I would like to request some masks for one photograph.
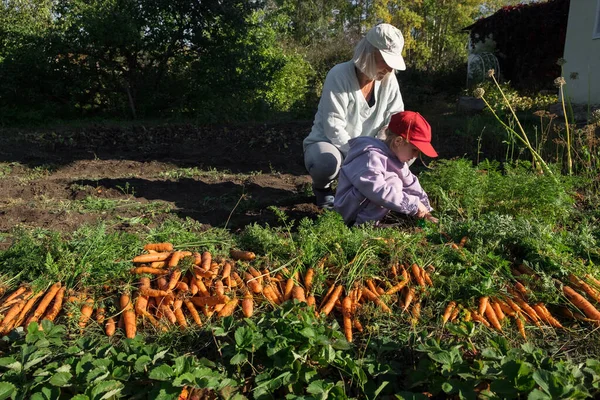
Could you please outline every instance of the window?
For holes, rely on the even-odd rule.
[[[597,1],[596,18],[594,27],[593,38],[594,39],[600,39],[600,0]]]

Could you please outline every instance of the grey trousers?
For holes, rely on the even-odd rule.
[[[317,189],[329,189],[333,181],[337,178],[344,156],[336,146],[328,142],[316,142],[307,146],[304,155],[305,166],[313,181],[313,187]]]

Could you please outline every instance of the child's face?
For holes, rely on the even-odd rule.
[[[414,158],[418,157],[419,151],[413,144],[406,142],[402,137],[398,137],[393,141],[394,145],[392,150],[398,159],[402,162],[407,162]]]

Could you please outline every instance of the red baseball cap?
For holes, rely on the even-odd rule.
[[[411,111],[404,111],[392,115],[388,127],[391,132],[402,137],[415,146],[420,151],[428,157],[438,157],[437,153],[431,144],[431,129],[430,124],[426,121],[422,115],[417,112]]]

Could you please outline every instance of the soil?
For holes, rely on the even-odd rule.
[[[72,232],[83,224],[104,221],[114,230],[139,230],[140,226],[151,227],[175,216],[182,219],[189,218],[211,227],[228,228],[235,232],[252,223],[276,225],[281,222],[273,207],[285,212],[289,220],[298,221],[304,217],[315,218],[322,212],[314,205],[309,177],[303,164],[302,141],[310,131],[312,120],[274,124],[255,124],[220,126],[198,126],[190,124],[105,124],[37,129],[0,129],[0,234],[10,232],[15,226],[34,227],[63,232]],[[442,133],[436,146],[441,157],[449,158],[447,135]]]
[[[174,214],[180,218],[190,218],[212,227],[225,227],[236,230],[252,222],[278,224],[278,217],[269,207],[274,206],[285,212],[291,219],[314,218],[321,212],[313,204],[310,188],[310,179],[303,165],[302,141],[310,129],[309,121],[274,125],[202,127],[183,124],[171,125],[95,126],[37,130],[3,129],[0,134],[0,232],[8,232],[17,225],[69,232],[84,224],[103,220],[110,221],[112,229],[129,230],[133,222],[154,225]],[[112,200],[113,207],[100,207],[105,199]]]

